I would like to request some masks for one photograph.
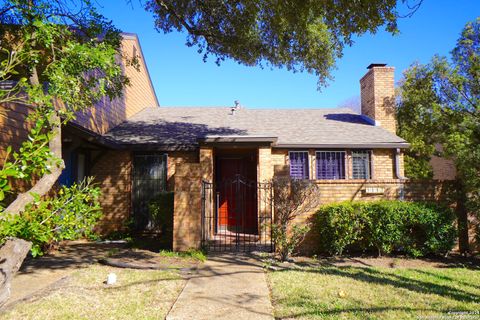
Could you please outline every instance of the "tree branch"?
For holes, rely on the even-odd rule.
[[[65,166],[62,159],[58,165],[58,159],[61,159],[62,155],[61,140],[61,124],[59,116],[55,114],[50,119],[54,126],[52,129],[53,135],[49,143],[49,147],[52,155],[48,161],[53,169],[38,180],[32,188],[30,188],[27,192],[19,194],[15,200],[4,210],[7,212],[16,215],[24,211],[26,206],[34,201],[33,193],[39,196],[43,196],[49,192],[61,174]]]

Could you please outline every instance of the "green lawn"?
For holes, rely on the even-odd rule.
[[[316,319],[441,319],[437,316],[448,316],[448,312],[466,311],[468,316],[461,319],[480,319],[480,270],[474,270],[463,268],[429,268],[407,269],[321,266],[299,270],[290,270],[268,271],[268,278],[271,289],[276,318]],[[451,314],[452,319],[456,318]]]
[[[18,304],[12,309],[1,315],[1,319],[97,319],[164,319],[184,285],[185,281],[174,271],[141,270],[121,269],[98,265],[94,265],[87,268],[78,270],[63,283],[40,298]],[[110,272],[116,272],[118,281],[115,285],[108,286],[103,283]]]

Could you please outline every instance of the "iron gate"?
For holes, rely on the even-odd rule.
[[[132,201],[133,217],[134,229],[137,231],[147,231],[152,229],[155,225],[150,216],[148,208],[150,201],[166,190],[166,176],[167,156],[164,154],[135,154],[133,158]]]
[[[223,181],[219,183],[213,183],[205,181],[202,184],[202,246],[208,251],[232,251],[241,252],[262,251],[273,252],[272,227],[273,206],[272,201],[272,183],[258,183],[254,181],[249,181],[237,174],[234,179]]]

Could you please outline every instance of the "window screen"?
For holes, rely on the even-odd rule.
[[[371,151],[352,151],[352,179],[371,179],[371,170],[370,159]]]

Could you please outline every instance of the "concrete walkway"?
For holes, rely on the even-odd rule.
[[[238,320],[249,319],[273,319],[273,310],[269,295],[269,291],[264,272],[259,261],[244,255],[223,254],[211,256],[201,268],[198,274],[189,279],[185,287],[167,316],[167,320],[206,319],[233,319]]]

